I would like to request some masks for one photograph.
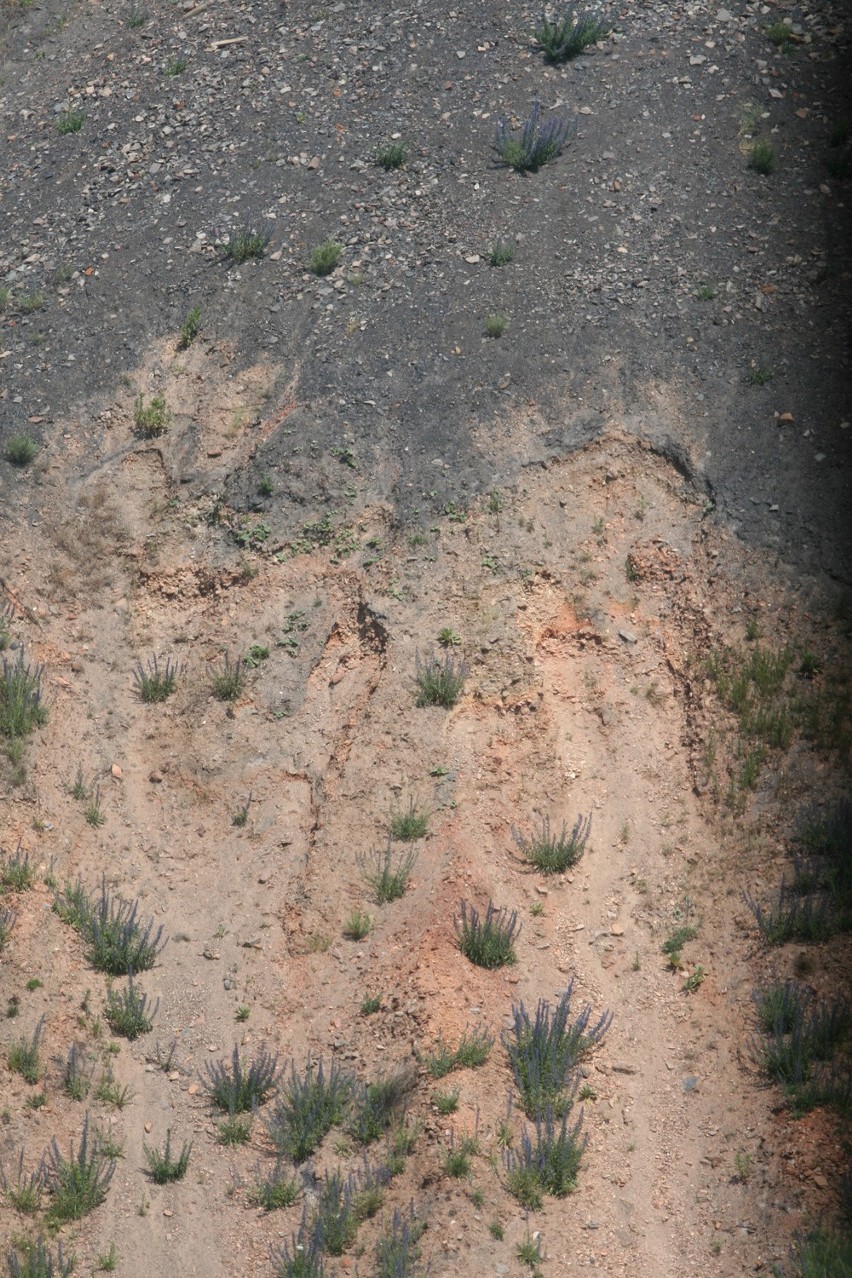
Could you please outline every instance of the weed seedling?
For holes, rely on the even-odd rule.
[[[310,270],[316,276],[323,277],[332,273],[338,265],[341,259],[343,251],[342,246],[333,240],[329,239],[313,250],[310,260]]]
[[[436,1091],[432,1095],[432,1102],[440,1115],[447,1116],[456,1112],[458,1108],[459,1097],[460,1093],[458,1088],[445,1092]]]
[[[491,338],[498,338],[502,336],[507,326],[508,321],[506,315],[501,313],[491,313],[486,316],[485,325],[485,331],[487,336]]]
[[[137,989],[130,975],[127,989],[120,994],[111,989],[108,994],[106,1009],[104,1015],[113,1032],[132,1041],[151,1030],[159,1003],[149,1012],[147,1005],[147,995]]]
[[[564,62],[579,56],[591,46],[608,34],[609,28],[605,22],[599,18],[588,15],[576,15],[576,4],[570,3],[558,19],[551,21],[545,17],[539,27],[534,30],[534,37],[549,61]]]
[[[376,155],[376,163],[387,171],[393,170],[402,167],[405,163],[409,149],[406,144],[400,140],[389,142],[380,148]]]
[[[171,1129],[168,1129],[164,1148],[143,1146],[151,1178],[155,1184],[161,1185],[181,1180],[185,1176],[187,1169],[192,1147],[191,1143],[184,1143],[180,1155],[176,1158],[172,1157],[171,1146]]]
[[[562,873],[577,863],[583,854],[590,834],[591,815],[587,818],[579,816],[569,836],[566,823],[558,833],[551,829],[549,818],[545,817],[537,831],[528,839],[519,832],[513,830],[513,837],[524,859],[541,873],[548,874]]]
[[[13,1239],[13,1250],[7,1252],[7,1262],[9,1278],[68,1278],[75,1271],[75,1256],[66,1256],[60,1241],[55,1255],[43,1235],[39,1234],[35,1242],[23,1239]]]
[[[411,798],[407,811],[392,810],[390,820],[390,838],[404,842],[408,842],[424,838],[428,831],[429,811],[425,808],[419,808]]]
[[[175,77],[182,74],[188,65],[187,60],[184,56],[176,55],[168,59],[164,68],[164,75],[171,77]],[[200,315],[200,308],[195,307],[190,313],[190,316],[195,315],[197,325],[197,320]],[[193,339],[197,332],[197,326],[190,340],[184,343],[188,346]]]
[[[100,803],[100,788],[98,783],[90,796],[89,801],[84,809],[84,817],[87,823],[94,828],[98,828],[104,825],[106,821],[106,817],[101,808]]]
[[[417,707],[437,706],[449,709],[455,706],[461,694],[467,674],[467,667],[463,661],[457,661],[451,652],[447,652],[442,660],[433,656],[421,662],[418,654],[416,662],[416,679],[418,690],[416,701]]]
[[[363,875],[372,892],[375,903],[380,905],[389,903],[399,899],[404,895],[410,875],[418,855],[412,851],[407,852],[395,863],[390,840],[384,853],[376,852],[371,854],[369,858],[359,856],[357,859]]]
[[[11,464],[20,467],[28,466],[37,455],[39,445],[27,434],[15,434],[8,440],[5,451],[6,460]]]
[[[232,814],[231,821],[233,826],[240,828],[245,827],[247,823],[252,799],[252,793],[250,790],[245,804],[240,807]]]
[[[39,1021],[30,1040],[18,1040],[9,1047],[7,1058],[8,1068],[22,1076],[27,1083],[34,1084],[41,1078],[42,1072],[40,1057],[40,1042],[44,1021],[44,1016]]]
[[[471,1170],[471,1157],[478,1152],[478,1142],[476,1138],[467,1136],[455,1143],[447,1153],[444,1160],[444,1171],[453,1178],[460,1179],[469,1177]]]
[[[541,1257],[540,1241],[538,1237],[534,1237],[527,1231],[524,1240],[518,1247],[516,1253],[519,1261],[532,1269],[536,1269]]]
[[[493,969],[516,963],[514,942],[521,930],[516,911],[508,912],[505,908],[497,909],[490,901],[483,919],[475,908],[461,901],[461,917],[454,921],[460,951],[475,965],[488,969]]]
[[[254,1107],[262,1104],[278,1084],[280,1077],[277,1055],[272,1055],[264,1047],[246,1070],[243,1066],[238,1046],[234,1045],[230,1066],[224,1060],[207,1064],[208,1086],[213,1104],[222,1111],[231,1115],[250,1112]]]
[[[777,167],[777,155],[774,147],[769,141],[757,141],[751,148],[749,156],[749,167],[762,175],[771,175]]]
[[[236,265],[240,265],[251,259],[259,259],[263,257],[271,237],[270,233],[264,230],[257,230],[246,223],[243,227],[230,231],[222,245],[225,259]]]
[[[272,1173],[264,1180],[258,1182],[250,1192],[250,1200],[268,1213],[290,1207],[298,1200],[301,1188],[297,1178],[286,1175],[282,1162],[278,1160]]]
[[[115,1160],[105,1156],[95,1141],[89,1139],[89,1121],[87,1116],[84,1122],[80,1144],[75,1154],[73,1140],[68,1159],[62,1154],[55,1138],[43,1162],[43,1172],[46,1188],[52,1198],[47,1218],[50,1223],[59,1225],[67,1221],[80,1220],[103,1202],[115,1171]]]
[[[219,1144],[230,1147],[246,1144],[250,1138],[252,1121],[250,1114],[240,1116],[230,1116],[219,1123],[217,1131],[217,1140]]]
[[[359,910],[354,910],[344,924],[343,934],[347,939],[359,941],[365,938],[370,932],[372,928],[372,919],[370,915]]]
[[[218,700],[232,702],[238,700],[244,689],[246,677],[246,666],[244,660],[238,657],[232,662],[228,653],[225,653],[222,669],[215,672],[212,677],[212,688],[213,694]]]
[[[437,1080],[444,1077],[457,1068],[477,1068],[487,1061],[494,1043],[494,1038],[482,1029],[475,1029],[469,1033],[465,1030],[456,1050],[450,1050],[440,1036],[433,1052],[424,1057],[424,1064],[433,1078]]]
[[[177,663],[173,663],[171,657],[167,658],[164,666],[160,666],[157,656],[153,655],[147,662],[145,667],[138,663],[133,677],[140,700],[148,704],[163,702],[174,692],[180,670]]]
[[[41,690],[42,667],[27,664],[22,647],[13,662],[4,656],[0,673],[0,733],[13,747],[16,742],[47,721],[47,709],[42,705]]]
[[[367,996],[362,1001],[360,1007],[360,1011],[363,1016],[367,1016],[372,1015],[380,1011],[382,1007],[382,1001],[381,996]]]
[[[512,246],[509,242],[502,240],[498,240],[494,245],[491,251],[489,260],[492,267],[499,268],[511,263],[514,257],[514,251]]]
[[[168,431],[171,419],[171,413],[163,396],[154,396],[146,407],[141,392],[137,397],[134,407],[134,426],[137,434],[140,438],[149,439],[160,437]]]
[[[0,853],[0,890],[16,892],[23,892],[31,888],[35,880],[36,874],[35,869],[30,862],[29,853],[23,852],[20,840],[14,853],[8,856],[5,852]]]
[[[85,118],[84,114],[81,110],[75,109],[71,109],[58,115],[57,120],[57,129],[61,135],[67,135],[77,133],[82,129]]]
[[[517,172],[534,172],[557,157],[564,147],[572,130],[572,122],[565,117],[556,114],[543,122],[541,116],[541,104],[536,101],[528,118],[523,124],[520,135],[513,134],[507,118],[501,119],[496,126],[495,147],[499,159],[503,164]]]

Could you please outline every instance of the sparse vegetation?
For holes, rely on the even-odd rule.
[[[283,1088],[268,1124],[268,1133],[277,1152],[290,1158],[296,1163],[301,1163],[312,1154],[332,1127],[342,1121],[348,1111],[353,1092],[353,1080],[333,1062],[327,1074],[321,1059],[318,1063],[308,1062],[303,1076],[298,1074],[293,1063],[289,1079]]]
[[[42,1076],[42,1066],[40,1058],[40,1041],[44,1023],[44,1016],[39,1021],[31,1038],[18,1040],[9,1047],[7,1058],[7,1065],[10,1070],[19,1074],[30,1084],[36,1084]]]
[[[581,1117],[569,1128],[566,1114],[559,1119],[549,1107],[535,1119],[535,1139],[524,1129],[518,1150],[508,1150],[504,1156],[507,1170],[507,1187],[523,1206],[530,1210],[539,1210],[544,1193],[562,1198],[576,1188],[576,1178],[586,1143],[586,1137],[580,1138]]]
[[[249,1112],[255,1107],[262,1105],[278,1084],[281,1072],[279,1068],[277,1055],[273,1055],[264,1047],[248,1067],[244,1068],[239,1048],[236,1044],[232,1052],[230,1066],[225,1060],[207,1064],[207,1083],[213,1104],[222,1111],[231,1115]]]
[[[68,1278],[75,1271],[75,1256],[66,1256],[63,1250],[62,1243],[58,1243],[55,1254],[42,1233],[34,1240],[19,1238],[14,1239],[12,1248],[7,1254],[8,1278]]]
[[[154,966],[162,945],[163,925],[156,929],[152,918],[144,928],[138,920],[138,901],[130,903],[112,896],[107,889],[104,877],[99,900],[92,901],[79,881],[74,885],[67,885],[63,892],[54,898],[54,911],[66,922],[80,932],[86,943],[86,958],[96,969],[112,976],[125,976],[147,970]]]
[[[586,14],[578,14],[576,4],[570,3],[559,18],[551,21],[545,16],[542,20],[541,25],[534,30],[534,37],[549,61],[565,62],[582,54],[591,46],[608,34],[609,28],[605,21],[598,17]]]
[[[385,852],[374,852],[368,857],[358,857],[358,863],[364,877],[373,894],[373,899],[379,906],[400,899],[404,896],[410,875],[417,858],[416,852],[410,850],[395,861],[390,838]]]
[[[326,276],[332,273],[338,265],[341,259],[343,251],[342,246],[333,240],[329,239],[314,249],[310,259],[310,269],[313,274],[322,277]]]
[[[506,315],[501,313],[491,313],[486,316],[485,325],[485,331],[487,336],[491,338],[498,338],[504,334],[508,321]]]
[[[421,1237],[423,1226],[415,1219],[413,1208],[406,1217],[398,1209],[394,1210],[390,1231],[382,1235],[378,1240],[376,1246],[376,1267],[375,1278],[413,1278],[414,1268],[419,1258],[418,1240]]]
[[[8,439],[5,451],[6,460],[11,464],[20,467],[28,466],[35,458],[38,452],[38,445],[28,434],[15,434]]]
[[[423,1061],[432,1078],[439,1080],[458,1068],[475,1068],[483,1065],[488,1058],[495,1040],[486,1030],[478,1028],[469,1032],[465,1030],[456,1049],[451,1050],[440,1036],[432,1053],[428,1054]]]
[[[444,1170],[451,1178],[460,1179],[469,1177],[471,1170],[471,1157],[478,1152],[478,1139],[474,1136],[464,1136],[457,1140],[453,1139],[451,1146],[444,1158]]]
[[[552,830],[548,816],[543,819],[539,828],[529,839],[513,829],[513,837],[525,860],[543,874],[561,873],[573,866],[583,855],[591,829],[591,815],[584,819],[581,814],[577,819],[569,837],[565,822],[558,833]]]
[[[82,129],[85,119],[84,113],[78,109],[73,108],[58,114],[56,122],[58,131],[62,135],[67,135],[77,133]]]
[[[536,101],[528,118],[523,122],[520,134],[513,134],[507,118],[501,119],[496,126],[495,147],[499,159],[503,164],[517,172],[535,172],[560,154],[564,147],[572,130],[572,124],[565,116],[555,115],[543,122],[541,104]]]
[[[89,1139],[89,1120],[87,1115],[76,1154],[72,1140],[68,1159],[63,1155],[55,1138],[43,1162],[43,1174],[46,1188],[51,1198],[47,1219],[50,1223],[58,1225],[66,1221],[80,1220],[104,1201],[115,1170],[115,1159],[106,1157],[96,1141]]]
[[[768,176],[774,172],[777,166],[777,153],[772,143],[764,140],[759,140],[752,145],[749,155],[749,167],[762,175]]]
[[[193,1144],[184,1142],[180,1153],[176,1158],[172,1155],[171,1144],[171,1129],[168,1128],[164,1148],[149,1147],[146,1143],[143,1147],[151,1178],[155,1184],[161,1185],[182,1180],[186,1173]]]
[[[376,156],[376,163],[387,171],[393,170],[402,167],[405,163],[408,153],[408,146],[402,140],[392,140],[378,149]]]
[[[612,1013],[604,1011],[595,1024],[590,1026],[591,1008],[588,1004],[571,1020],[572,981],[555,1006],[544,1000],[540,1000],[533,1020],[523,1002],[512,1008],[513,1028],[504,1033],[503,1040],[520,1094],[523,1108],[528,1117],[534,1118],[550,1109],[559,1115],[568,1111],[577,1081],[577,1066],[582,1057],[602,1040],[612,1022]]]
[[[223,1146],[230,1147],[246,1144],[250,1138],[252,1120],[250,1115],[231,1115],[219,1123],[217,1130],[217,1142]]]
[[[236,265],[240,265],[251,259],[261,259],[264,255],[271,237],[270,233],[265,230],[257,230],[247,223],[241,227],[230,231],[222,242],[222,246],[225,259]]]
[[[382,1001],[381,996],[367,996],[362,1001],[360,1007],[360,1011],[363,1016],[367,1016],[372,1015],[380,1011],[382,1007]]]
[[[510,264],[514,258],[514,250],[512,245],[508,241],[502,240],[498,240],[492,248],[489,259],[491,266],[497,268]]]
[[[127,988],[120,994],[110,988],[104,1015],[113,1032],[132,1041],[151,1030],[159,1003],[149,1012],[147,1001],[147,995],[138,989],[130,975]]]
[[[28,890],[33,886],[36,876],[36,871],[30,860],[29,853],[23,851],[20,839],[14,852],[10,856],[4,851],[0,852],[0,890],[20,893]]]
[[[199,305],[190,309],[182,326],[178,343],[178,349],[185,350],[194,342],[200,330],[201,322],[201,309]],[[167,69],[167,74],[179,74],[178,70],[170,73]],[[185,63],[181,68],[182,71],[185,67]]]
[[[406,810],[392,810],[390,818],[390,838],[404,842],[414,841],[425,837],[428,831],[429,809],[419,807],[412,798]]]
[[[168,431],[171,420],[171,413],[163,396],[154,396],[146,406],[142,393],[137,396],[134,407],[134,427],[137,434],[140,438],[149,439],[160,437]]]
[[[455,706],[461,694],[467,675],[467,668],[465,663],[456,659],[451,652],[447,652],[442,659],[432,656],[421,662],[418,654],[416,662],[416,679],[418,690],[416,701],[418,707],[438,706],[449,709]]]
[[[432,1102],[440,1115],[447,1116],[457,1111],[460,1093],[458,1088],[445,1092],[436,1091],[432,1094]]]
[[[393,1074],[363,1087],[354,1094],[349,1132],[362,1145],[368,1145],[382,1137],[403,1114],[408,1098],[414,1087],[416,1080],[411,1070],[403,1067]]]
[[[773,379],[774,373],[772,369],[764,366],[756,365],[751,365],[748,371],[748,379],[751,384],[761,386],[766,384]]]
[[[278,1159],[270,1175],[257,1183],[250,1192],[251,1201],[268,1213],[290,1207],[298,1200],[301,1190],[299,1181],[286,1173],[283,1163]]]
[[[180,669],[177,663],[172,661],[171,657],[167,657],[165,664],[162,668],[155,653],[146,663],[145,668],[139,662],[133,676],[140,700],[149,704],[164,702],[175,690]]]
[[[239,699],[244,689],[247,672],[247,668],[243,659],[239,656],[232,662],[229,655],[226,651],[223,661],[222,668],[214,672],[212,679],[212,690],[215,698],[222,701],[234,702]]]
[[[41,691],[42,667],[28,665],[22,647],[13,661],[3,655],[0,676],[0,734],[12,745],[46,722],[48,709],[43,705]]]
[[[183,73],[188,65],[187,60],[183,55],[174,55],[168,59],[164,67],[164,75],[171,77],[175,77]],[[195,307],[190,314],[191,315],[197,312],[197,316],[200,316],[200,308]],[[188,340],[184,345],[189,345]],[[194,339],[195,333],[192,334]]]
[[[372,928],[372,918],[368,913],[355,909],[349,916],[344,924],[343,935],[348,939],[358,941],[364,939],[370,932]]]
[[[480,916],[476,908],[461,901],[461,918],[454,921],[460,951],[475,965],[492,970],[516,962],[514,944],[521,928],[516,911],[509,912],[506,908],[497,909],[490,901],[484,917]]]

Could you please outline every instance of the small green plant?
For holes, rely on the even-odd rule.
[[[275,491],[275,486],[272,477],[268,472],[264,472],[258,479],[257,489],[260,496],[267,498],[271,497]]]
[[[57,115],[57,129],[61,135],[67,135],[77,133],[82,129],[85,118],[84,113],[78,109],[70,109]]]
[[[399,1209],[394,1210],[390,1231],[379,1238],[376,1245],[376,1263],[375,1278],[413,1278],[414,1270],[420,1255],[418,1241],[423,1231],[423,1225],[415,1219],[413,1205],[408,1216],[403,1216]]]
[[[44,1185],[42,1167],[40,1166],[33,1172],[25,1173],[23,1163],[25,1150],[21,1149],[18,1160],[15,1180],[13,1184],[6,1174],[4,1168],[0,1164],[0,1185],[7,1200],[15,1209],[23,1214],[34,1214],[40,1210]]]
[[[590,1025],[591,1007],[587,1006],[571,1021],[572,981],[555,1006],[544,1000],[539,1001],[533,1020],[523,1002],[512,1008],[513,1026],[504,1033],[503,1040],[526,1114],[533,1119],[551,1109],[558,1114],[567,1112],[572,1100],[572,1091],[576,1086],[577,1067],[581,1058],[602,1040],[612,1021],[612,1013],[605,1011],[594,1025]]]
[[[146,663],[145,667],[139,662],[134,673],[134,680],[139,698],[145,703],[150,704],[163,702],[174,692],[180,672],[180,666],[167,656],[165,664],[162,668],[155,653]]]
[[[437,1080],[442,1078],[458,1068],[476,1068],[484,1064],[490,1055],[494,1040],[486,1030],[477,1028],[469,1032],[465,1030],[456,1049],[451,1051],[440,1036],[433,1051],[424,1058],[424,1063],[431,1076]]]
[[[86,944],[86,959],[98,970],[113,976],[123,976],[147,970],[153,967],[162,945],[163,926],[155,931],[153,918],[144,928],[138,920],[138,902],[129,903],[112,896],[107,890],[104,877],[99,900],[92,901],[79,881],[74,885],[67,885],[63,892],[55,897],[54,909],[59,916],[81,933]]]
[[[439,632],[437,636],[437,643],[443,648],[448,649],[457,646],[461,644],[461,637],[450,627],[444,627]]]
[[[497,1241],[503,1241],[505,1237],[505,1231],[504,1227],[500,1221],[496,1219],[489,1222],[488,1229],[491,1236],[493,1238]]]
[[[460,1179],[469,1177],[471,1170],[471,1157],[478,1152],[478,1140],[473,1136],[464,1136],[458,1142],[454,1142],[444,1158],[444,1170],[452,1178]]]
[[[238,828],[246,827],[253,795],[251,790],[247,797],[245,804],[240,807],[232,814],[231,821],[232,825]]]
[[[171,1129],[168,1129],[165,1144],[162,1150],[158,1147],[150,1147],[146,1144],[143,1145],[145,1156],[148,1163],[150,1176],[154,1183],[160,1185],[181,1180],[186,1174],[192,1147],[191,1143],[184,1143],[180,1154],[177,1158],[173,1157],[171,1149]]]
[[[382,1009],[382,1001],[381,996],[367,996],[361,1001],[360,1010],[361,1015],[366,1016],[372,1015],[378,1012]]]
[[[771,381],[774,375],[774,371],[770,368],[753,364],[749,369],[747,374],[749,382],[753,385],[761,386],[766,384]]]
[[[711,301],[715,299],[717,295],[717,291],[714,285],[707,283],[703,283],[698,286],[697,295],[700,300]]]
[[[178,344],[178,349],[185,350],[194,342],[199,333],[201,325],[201,306],[195,306],[188,312],[180,333]],[[178,74],[179,72],[167,72],[167,74]],[[185,68],[185,63],[181,69]]]
[[[523,123],[520,135],[513,134],[507,118],[501,119],[496,126],[495,147],[500,161],[517,172],[534,172],[557,157],[563,149],[571,132],[572,124],[566,117],[555,115],[543,122],[541,116],[541,104],[536,101],[528,118]]]
[[[261,663],[269,658],[270,651],[269,646],[256,643],[251,645],[244,659],[246,666],[251,669],[256,669]]]
[[[33,992],[38,989],[43,987],[43,983],[39,978],[33,977],[26,982],[26,988],[29,992]]]
[[[235,1015],[236,1021],[242,1023],[247,1021],[250,1015],[250,1007],[242,1005],[237,1008]]]
[[[72,1140],[68,1159],[62,1154],[55,1138],[43,1162],[43,1172],[46,1188],[51,1198],[51,1202],[47,1217],[49,1223],[59,1225],[66,1221],[80,1220],[103,1202],[115,1171],[115,1160],[105,1156],[95,1141],[89,1139],[89,1120],[86,1116],[77,1153]]]
[[[410,875],[417,858],[416,852],[409,851],[395,862],[390,839],[384,852],[374,852],[368,857],[359,856],[357,860],[365,880],[372,891],[373,899],[377,905],[390,903],[404,896]]]
[[[137,434],[140,438],[149,439],[160,437],[168,431],[171,419],[171,413],[163,396],[154,396],[146,406],[141,392],[137,397],[134,406],[134,427]]]
[[[297,1233],[293,1235],[290,1243],[285,1243],[279,1248],[273,1251],[271,1257],[276,1278],[325,1278],[326,1272],[324,1262],[322,1245],[316,1227],[309,1228],[308,1220],[305,1215]]]
[[[7,1058],[8,1068],[22,1076],[27,1083],[36,1084],[42,1076],[42,1068],[40,1058],[40,1042],[44,1021],[42,1016],[35,1029],[32,1038],[28,1040],[18,1040],[9,1047]]]
[[[63,1072],[63,1089],[67,1097],[76,1101],[82,1101],[88,1093],[91,1083],[91,1074],[86,1075],[85,1064],[75,1043],[71,1048]]]
[[[405,163],[408,153],[408,146],[402,140],[392,140],[379,148],[376,154],[376,163],[387,171],[393,170],[402,167]]]
[[[101,808],[100,803],[100,787],[98,783],[94,788],[84,809],[84,817],[87,823],[94,828],[98,828],[104,825],[106,821],[106,817]]]
[[[164,69],[164,75],[171,77],[175,77],[181,74],[186,70],[188,63],[186,57],[179,55],[174,55],[167,60]],[[196,314],[196,324],[200,313],[200,308],[195,307],[190,315]],[[197,333],[197,326],[190,340],[185,343],[187,346]]]
[[[251,259],[259,259],[263,257],[271,237],[270,233],[265,230],[256,230],[248,223],[229,232],[222,244],[225,259],[234,264],[240,265]]]
[[[534,30],[534,37],[549,61],[564,62],[577,57],[609,33],[609,28],[603,20],[594,16],[576,14],[577,5],[571,2],[559,18],[552,21],[544,17],[540,26]]]
[[[217,1140],[220,1145],[231,1147],[245,1144],[250,1140],[252,1119],[250,1115],[233,1115],[219,1122],[217,1130]]]
[[[278,1084],[280,1077],[277,1055],[273,1055],[264,1047],[246,1070],[243,1065],[238,1045],[234,1045],[230,1065],[225,1060],[207,1064],[207,1083],[213,1104],[223,1112],[231,1115],[251,1112],[253,1108],[262,1104]]]
[[[32,887],[36,877],[35,867],[30,862],[29,853],[23,851],[20,839],[14,853],[10,855],[0,851],[0,890],[22,893]]]
[[[0,950],[1,952],[8,940],[17,919],[17,914],[12,910],[7,907],[0,910]]]
[[[418,707],[438,706],[449,709],[455,706],[461,694],[467,675],[467,667],[463,661],[457,661],[451,652],[447,652],[442,660],[432,655],[422,663],[418,654],[416,660],[416,679],[418,690],[416,701]]]
[[[66,1256],[60,1241],[55,1255],[43,1235],[39,1234],[35,1242],[23,1239],[14,1240],[13,1249],[7,1253],[8,1278],[69,1278],[75,1268],[75,1260],[73,1256]]]
[[[427,808],[419,808],[411,798],[407,811],[392,810],[390,818],[390,838],[404,842],[408,842],[424,838],[428,832],[429,812]]]
[[[762,175],[768,176],[774,172],[777,166],[777,156],[775,148],[772,143],[761,139],[752,145],[749,155],[749,167]]]
[[[364,939],[370,932],[372,928],[372,919],[370,915],[359,910],[354,910],[344,924],[343,935],[348,939],[358,941]]]
[[[508,241],[502,240],[498,240],[492,247],[489,260],[492,267],[499,268],[509,264],[513,261],[514,255],[514,250],[512,245]]]
[[[547,1110],[535,1120],[535,1139],[525,1129],[518,1149],[506,1151],[504,1156],[507,1172],[507,1188],[527,1210],[538,1210],[542,1204],[544,1193],[563,1198],[576,1187],[576,1177],[587,1140],[580,1137],[581,1118],[569,1129],[565,1114],[559,1121],[552,1110]]]
[[[750,1180],[753,1170],[753,1156],[743,1151],[737,1151],[734,1161],[737,1179],[745,1185]]]
[[[104,1015],[113,1032],[132,1041],[151,1030],[159,1003],[149,1012],[147,1004],[147,995],[140,991],[134,984],[132,976],[129,976],[127,989],[120,994],[110,988],[108,994],[107,1003]]]
[[[698,964],[684,981],[682,985],[682,992],[689,993],[694,993],[704,981],[706,974],[702,965]]]
[[[681,925],[673,931],[661,946],[662,953],[671,958],[676,955],[677,961],[673,966],[680,966],[680,955],[684,945],[697,937],[697,929],[691,925]]]
[[[532,1269],[536,1269],[541,1258],[541,1252],[540,1239],[536,1236],[531,1235],[528,1228],[524,1239],[517,1249],[516,1254],[519,1261]]]
[[[96,1099],[106,1104],[110,1104],[122,1111],[131,1101],[135,1095],[129,1085],[121,1085],[116,1081],[110,1066],[99,1081],[94,1094]]]
[[[245,686],[247,669],[243,659],[239,656],[232,662],[227,651],[224,656],[222,668],[214,672],[212,678],[212,691],[217,700],[234,702],[240,698]]]
[[[0,673],[0,735],[6,738],[12,745],[46,722],[48,712],[42,702],[41,692],[42,666],[31,667],[26,661],[22,647],[13,662],[3,655]]]
[[[264,1180],[259,1181],[250,1192],[250,1200],[267,1213],[288,1208],[297,1201],[301,1191],[300,1183],[296,1178],[288,1175],[281,1160],[277,1160],[273,1172]]]
[[[327,1075],[321,1060],[316,1064],[309,1061],[302,1077],[292,1064],[290,1078],[283,1088],[267,1127],[270,1138],[278,1154],[287,1156],[297,1163],[304,1162],[315,1150],[329,1131],[345,1117],[349,1107],[353,1090],[353,1080],[333,1063]]]
[[[31,436],[24,434],[17,434],[10,437],[7,443],[5,451],[5,458],[10,464],[21,467],[29,465],[37,455],[38,446]]]
[[[485,325],[485,331],[487,336],[491,338],[498,338],[502,336],[507,326],[508,321],[506,315],[501,313],[490,313],[486,316]]]
[[[415,1085],[414,1073],[403,1066],[393,1074],[356,1090],[349,1127],[350,1134],[362,1145],[369,1145],[381,1137],[389,1130],[403,1113],[409,1096]]]
[[[131,29],[137,29],[142,27],[149,20],[149,14],[145,8],[135,3],[132,3],[129,10],[127,21],[127,26]]]
[[[440,1115],[447,1116],[456,1112],[458,1108],[459,1097],[460,1093],[458,1088],[443,1092],[437,1091],[432,1094],[432,1103],[435,1107]]]
[[[354,1210],[355,1181],[353,1177],[344,1178],[340,1170],[327,1174],[319,1192],[315,1224],[316,1234],[324,1251],[330,1256],[340,1256],[351,1246],[355,1239],[358,1224]]]
[[[483,919],[475,908],[461,901],[461,917],[454,921],[460,951],[475,965],[488,969],[493,969],[516,963],[514,943],[520,932],[517,911],[510,912],[505,908],[498,909],[490,901]]]
[[[766,28],[766,34],[771,43],[779,47],[785,46],[793,41],[793,34],[790,25],[782,21],[777,21]]]
[[[338,265],[341,259],[343,251],[342,246],[333,240],[329,239],[314,249],[310,259],[310,268],[312,273],[320,277],[326,276],[332,273]]]
[[[578,862],[585,850],[591,828],[591,815],[586,819],[581,815],[577,819],[569,836],[565,822],[558,833],[552,829],[548,817],[543,818],[539,828],[529,839],[513,829],[513,837],[525,861],[544,874],[562,873]]]

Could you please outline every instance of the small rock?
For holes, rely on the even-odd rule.
[[[149,775],[149,781],[154,784],[159,784],[163,782],[163,777],[161,773],[157,771],[152,771]]]
[[[150,1120],[145,1122],[144,1127],[145,1132],[149,1135],[152,1130],[152,1124]]]
[[[636,644],[638,640],[637,636],[632,632],[622,627],[618,632],[619,637],[625,642],[631,644]]]
[[[121,779],[123,775],[121,767],[117,764],[113,764],[111,767],[111,775],[117,779]]]
[[[611,1068],[614,1073],[633,1075],[638,1074],[639,1071],[637,1067],[631,1064],[620,1062],[618,1063],[613,1063]]]
[[[793,413],[786,411],[780,414],[778,418],[779,424],[788,424],[793,423],[795,419]]]
[[[622,924],[618,923],[614,923],[611,927],[610,931],[612,935],[617,936],[624,936],[624,928]]]
[[[683,1090],[686,1092],[696,1091],[699,1081],[697,1076],[688,1076],[683,1079]]]

